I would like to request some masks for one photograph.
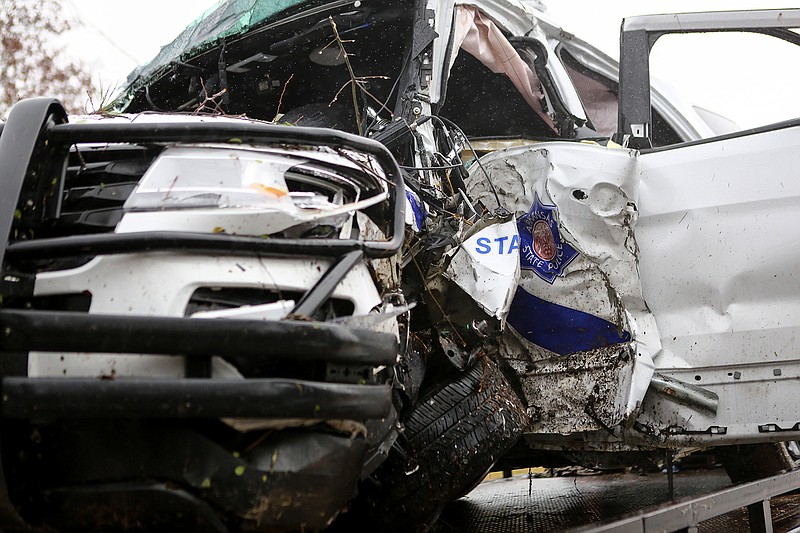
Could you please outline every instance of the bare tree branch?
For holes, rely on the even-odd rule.
[[[19,100],[30,96],[53,96],[60,99],[70,113],[83,112],[86,92],[92,90],[91,75],[81,63],[64,57],[63,50],[56,45],[59,37],[75,25],[75,21],[64,18],[63,11],[56,0],[4,0],[0,4],[0,101],[0,115],[6,115],[11,106]]]

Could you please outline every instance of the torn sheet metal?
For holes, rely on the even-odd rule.
[[[637,411],[653,375],[652,355],[661,349],[654,320],[643,300],[637,265],[638,252],[633,233],[638,191],[637,152],[586,144],[550,143],[545,148],[521,147],[489,154],[482,160],[497,193],[491,189],[482,173],[474,173],[468,184],[469,193],[489,208],[502,207],[517,215],[520,262],[519,280],[507,317],[508,329],[503,339],[505,356],[520,373],[528,404],[549,415],[534,425],[534,431],[559,433],[596,430],[616,425]],[[576,401],[564,401],[569,387]]]
[[[518,234],[516,221],[512,216],[511,220],[491,224],[475,232],[449,253],[450,259],[444,275],[453,281],[475,300],[484,311],[504,322],[510,308],[519,277],[520,265],[520,238]]]
[[[598,431],[614,432],[614,428],[624,423],[626,416],[626,402],[634,377],[634,361],[628,344],[619,344],[575,353],[567,357],[557,355],[532,362],[526,362],[514,357],[510,351],[506,353],[508,362],[520,379],[528,405],[528,413],[531,418],[529,429],[531,433],[564,434]],[[510,342],[509,346],[518,346],[517,342]]]

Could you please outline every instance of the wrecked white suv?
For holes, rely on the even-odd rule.
[[[403,530],[430,523],[444,503],[469,490],[497,461],[514,466],[573,463],[597,466],[638,463],[686,448],[776,442],[798,438],[792,399],[794,318],[799,290],[791,267],[792,250],[776,246],[768,216],[792,217],[795,122],[720,138],[694,113],[650,88],[646,56],[654,39],[666,32],[739,27],[797,41],[798,12],[636,18],[624,26],[621,80],[615,62],[561,30],[530,2],[360,2],[226,2],[202,17],[130,78],[128,88],[102,118],[67,119],[57,102],[36,99],[18,104],[0,135],[3,193],[2,391],[3,395],[1,524],[8,529],[38,526],[65,529],[179,527],[214,531],[376,528]],[[760,474],[789,464],[778,455]]]

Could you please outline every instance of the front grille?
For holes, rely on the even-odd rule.
[[[296,291],[287,291],[272,289],[238,288],[223,287],[199,287],[192,295],[187,305],[184,316],[190,316],[197,312],[233,309],[245,306],[259,305],[273,303],[283,300],[292,300],[299,303],[304,293]],[[340,317],[352,316],[354,309],[353,303],[348,300],[331,297],[321,307],[316,318],[322,320],[330,320]]]
[[[55,218],[42,236],[63,236],[67,235],[112,232],[121,218],[123,205],[162,148],[125,144],[123,145],[104,145],[74,146],[70,149],[60,204]]]

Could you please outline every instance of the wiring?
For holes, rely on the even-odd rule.
[[[445,117],[435,117],[439,120],[450,125],[450,127],[455,128],[463,138],[468,146],[473,155],[477,164],[486,177],[488,183],[497,202],[498,209],[503,210],[498,193],[490,176],[481,162],[477,153],[466,135],[460,127],[450,120]]]
[[[398,85],[400,80],[400,75],[397,75],[394,82],[381,107],[388,110],[387,105]],[[377,112],[375,117],[367,126],[365,130],[365,135],[369,134],[372,130],[381,119]],[[404,72],[410,61],[410,51],[405,54],[405,55],[400,72]]]
[[[446,165],[436,166],[407,166],[399,165],[401,169],[408,170],[421,170],[426,171],[443,170],[447,170],[459,168],[463,165],[459,164]]]

